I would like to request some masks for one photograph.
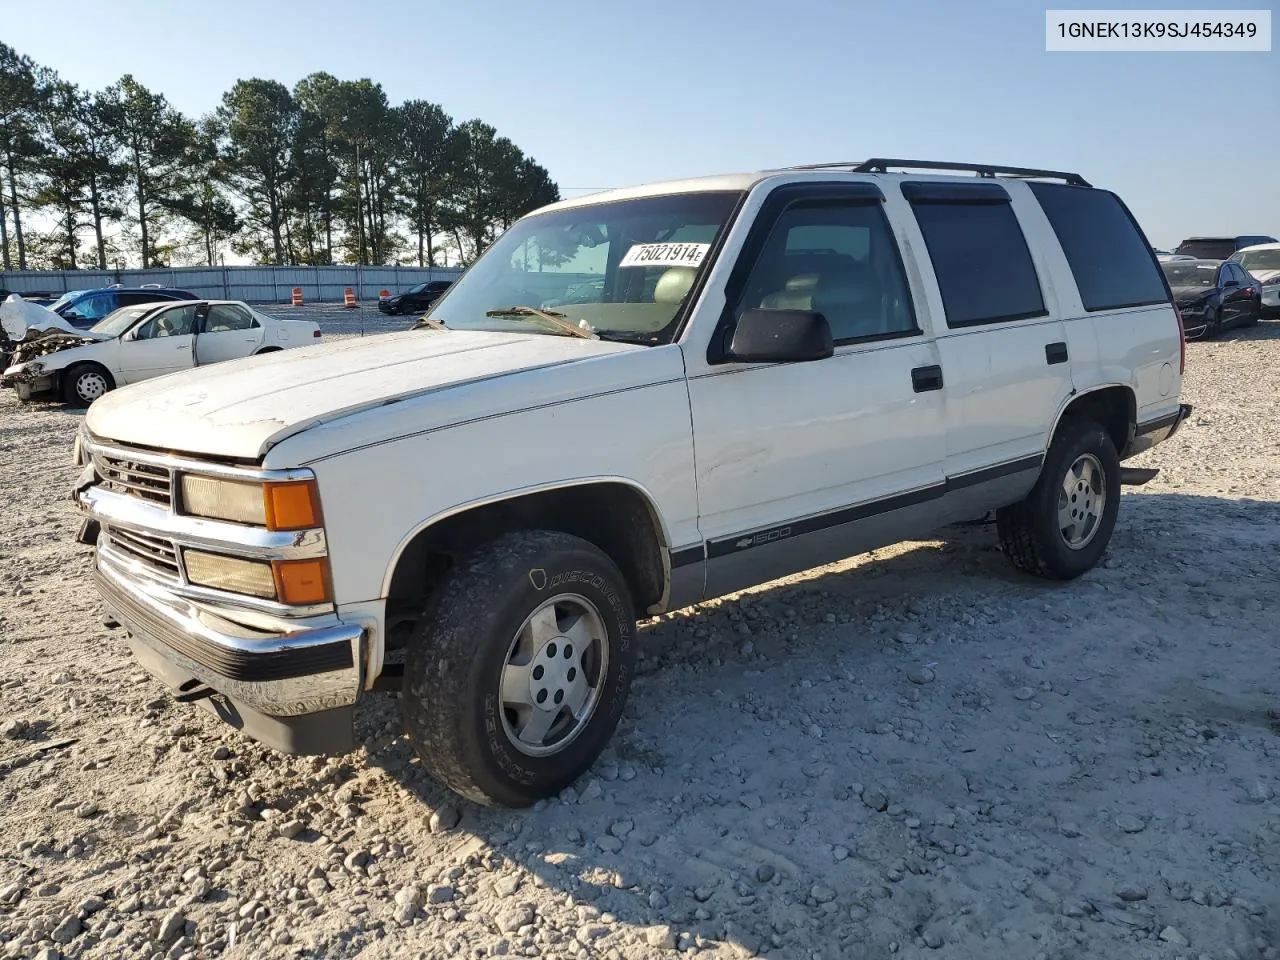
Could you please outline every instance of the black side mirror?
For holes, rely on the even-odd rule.
[[[830,327],[825,317],[819,312],[802,310],[757,308],[744,311],[738,319],[729,347],[727,359],[740,362],[757,363],[799,362],[823,359],[833,354],[833,342]]]

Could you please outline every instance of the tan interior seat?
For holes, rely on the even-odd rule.
[[[657,281],[654,290],[653,297],[654,303],[679,303],[688,293],[692,286],[695,273],[695,269],[690,267],[673,267],[664,271]]]

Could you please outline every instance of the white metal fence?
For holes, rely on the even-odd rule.
[[[392,266],[338,266],[298,267],[243,266],[155,269],[44,271],[0,271],[0,289],[25,295],[44,294],[60,295],[70,290],[80,290],[113,285],[135,286],[154,284],[186,290],[204,298],[242,300],[255,303],[286,303],[290,301],[292,288],[301,287],[304,302],[340,302],[348,286],[360,300],[376,299],[380,290],[399,292],[413,285],[432,280],[453,280],[462,273],[459,268],[427,268]]]

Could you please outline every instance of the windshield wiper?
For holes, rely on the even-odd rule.
[[[595,332],[587,328],[578,326],[569,321],[565,314],[552,311],[547,311],[524,305],[513,306],[486,311],[486,316],[514,319],[535,318],[546,322],[570,335],[576,336],[586,339],[601,339]]]
[[[431,329],[448,330],[443,321],[433,318],[424,315],[415,321],[414,325],[411,329]]]

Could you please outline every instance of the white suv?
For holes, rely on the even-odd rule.
[[[1120,199],[1070,173],[877,159],[658,184],[555,203],[514,223],[411,331],[216,365],[107,394],[90,408],[77,448],[85,468],[75,495],[87,515],[80,539],[96,545],[97,582],[145,667],[261,741],[288,752],[341,752],[351,748],[354,704],[375,691],[399,690],[406,729],[428,771],[476,802],[524,805],[560,790],[587,769],[612,735],[631,683],[637,614],[657,614],[997,511],[1001,545],[1020,569],[1049,578],[1073,579],[1099,561],[1114,528],[1122,482],[1145,482],[1155,471],[1122,470],[1120,461],[1169,437],[1190,410],[1178,401],[1185,352],[1179,319],[1152,250]]]

